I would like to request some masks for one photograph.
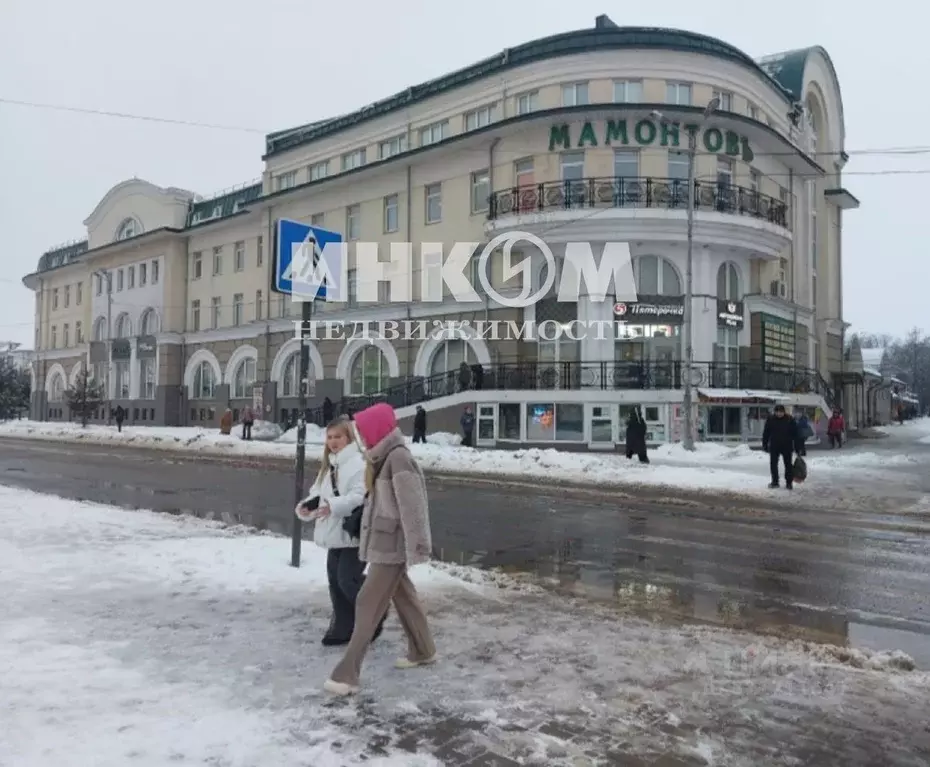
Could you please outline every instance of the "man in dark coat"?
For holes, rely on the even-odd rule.
[[[426,412],[422,406],[417,406],[413,424],[413,443],[426,443],[427,417]]]
[[[322,426],[326,427],[334,420],[334,406],[332,401],[329,397],[325,397],[323,402],[322,409],[322,414],[323,422]]]
[[[467,363],[463,361],[459,367],[459,390],[464,391],[468,389],[471,383],[472,373],[471,369]]]
[[[762,437],[762,448],[770,454],[771,488],[779,488],[779,460],[783,461],[786,487],[789,491],[793,486],[793,452],[802,452],[803,446],[800,431],[797,423],[794,418],[787,414],[784,406],[779,404],[775,406],[773,414],[768,418],[765,424]]]
[[[126,415],[126,411],[121,406],[117,406],[115,413],[115,418],[119,432],[121,432],[123,423]]]
[[[462,429],[462,446],[473,447],[473,434],[475,422],[475,417],[470,406],[466,406],[460,422]]]
[[[637,455],[641,463],[649,463],[646,440],[647,432],[646,424],[638,407],[634,407],[629,415],[626,428],[626,454],[628,459],[632,459],[633,455]]]

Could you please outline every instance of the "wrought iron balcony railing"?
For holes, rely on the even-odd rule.
[[[517,187],[492,193],[489,200],[489,220],[503,216],[560,210],[599,208],[654,208],[688,210],[688,180],[648,177],[600,177],[566,181],[549,182]],[[789,229],[787,203],[746,187],[715,182],[695,181],[695,211],[712,211],[756,218]]]

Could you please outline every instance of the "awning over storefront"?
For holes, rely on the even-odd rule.
[[[698,388],[697,393],[702,400],[714,402],[772,402],[783,401],[790,398],[779,392],[759,390],[713,389]]]

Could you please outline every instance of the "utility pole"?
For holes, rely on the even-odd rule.
[[[695,204],[695,188],[697,137],[697,130],[689,130],[688,135],[688,192],[686,277],[683,322],[681,344],[683,352],[682,357],[683,392],[682,409],[683,429],[682,442],[684,450],[694,451],[693,396],[692,378],[693,362],[693,239]],[[714,97],[705,108],[701,125],[714,112],[719,108],[720,101],[719,97]]]
[[[112,374],[112,305],[113,301],[112,292],[112,273],[109,271],[101,270],[94,272],[95,276],[106,283],[107,305],[106,323],[107,327],[107,353],[106,378],[103,383],[105,394],[106,424],[111,426],[112,420],[110,389],[110,385]]]

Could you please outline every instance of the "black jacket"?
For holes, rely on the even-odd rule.
[[[637,453],[646,451],[646,441],[647,429],[646,424],[640,415],[634,410],[630,415],[627,422],[625,438],[627,450]]]
[[[415,432],[425,433],[427,426],[427,418],[425,410],[421,409],[416,411],[413,425]]]
[[[763,450],[773,453],[803,452],[803,440],[796,420],[790,416],[778,417],[773,414],[766,421],[762,437]]]

